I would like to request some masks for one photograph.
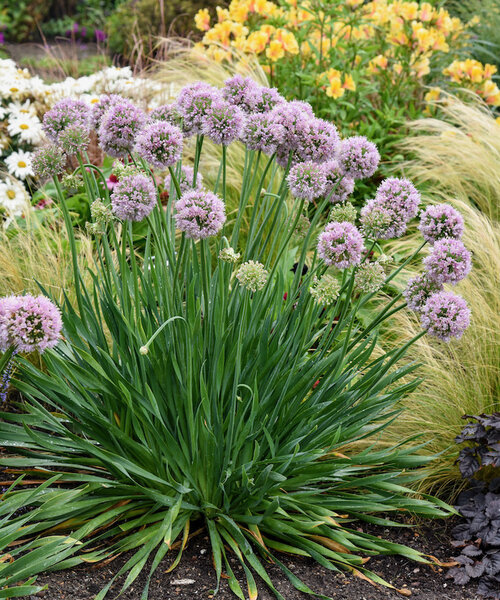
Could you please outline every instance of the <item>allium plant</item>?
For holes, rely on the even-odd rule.
[[[395,295],[366,317],[365,306],[419,253],[391,263],[372,234],[375,224],[353,214],[354,207],[330,202],[344,176],[356,178],[373,173],[378,161],[377,149],[367,140],[352,139],[340,149],[336,129],[315,118],[308,104],[280,102],[264,115],[284,129],[273,154],[248,142],[237,210],[227,210],[225,145],[218,179],[212,191],[198,185],[204,132],[212,129],[213,107],[224,101],[219,90],[200,82],[183,89],[176,103],[184,132],[195,135],[193,164],[182,157],[169,168],[169,201],[163,206],[147,162],[134,151],[139,133],[128,129],[126,146],[132,166],[124,166],[111,196],[99,169],[82,161],[79,168],[93,210],[97,258],[91,286],[80,275],[73,229],[61,191],[61,205],[73,253],[76,302],[63,305],[64,336],[57,346],[44,352],[44,371],[18,357],[16,386],[26,396],[22,411],[0,419],[0,434],[6,447],[15,446],[16,458],[1,457],[0,464],[30,469],[37,465],[37,477],[61,476],[72,487],[46,486],[42,500],[36,499],[38,543],[52,541],[52,530],[66,531],[71,542],[60,567],[111,558],[125,550],[134,552],[116,576],[127,574],[122,589],[132,586],[151,555],[143,598],[156,568],[175,543],[179,551],[170,568],[177,566],[191,530],[203,526],[209,536],[218,583],[224,571],[236,596],[245,596],[231,568],[231,554],[242,564],[251,598],[257,595],[252,569],[280,597],[264,567],[268,559],[284,570],[296,588],[311,593],[279,560],[280,550],[311,557],[334,571],[339,568],[382,582],[364,566],[369,555],[397,553],[420,562],[429,560],[418,552],[358,530],[355,519],[396,526],[389,514],[402,512],[434,517],[447,515],[448,507],[431,498],[415,498],[408,485],[419,476],[411,468],[428,461],[411,446],[363,450],[357,443],[390,423],[400,399],[418,385],[410,375],[415,367],[401,362],[407,347],[427,331],[444,339],[463,333],[469,314],[463,300],[444,292],[430,293],[422,313],[423,331],[400,348],[376,355],[377,331],[387,318],[407,306],[401,294]],[[404,206],[404,225],[417,211],[414,190],[405,182],[388,181],[373,201],[384,216],[384,232],[402,226],[397,207]],[[305,185],[304,162],[311,173],[324,175],[308,185],[325,186],[324,164],[337,159],[341,170],[327,195],[323,188],[308,222],[303,215],[309,194],[295,192],[299,183]],[[99,131],[123,133],[120,101],[103,114]],[[135,221],[141,219],[147,238],[140,248],[134,246]],[[239,129],[240,114],[227,112],[229,137]],[[118,148],[101,134],[103,147]],[[96,597],[103,600],[114,581]],[[52,509],[55,504],[64,507],[64,515]]]

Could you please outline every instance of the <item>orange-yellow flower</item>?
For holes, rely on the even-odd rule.
[[[434,16],[434,9],[432,5],[428,2],[423,2],[420,7],[420,12],[419,17],[422,22],[426,22],[431,20]]]
[[[291,54],[298,54],[299,48],[297,41],[294,35],[289,30],[279,28],[276,32],[275,36],[276,40],[280,41],[285,51]]]
[[[388,60],[386,56],[382,55],[377,55],[376,57],[372,58],[369,62],[367,70],[368,74],[375,74],[379,72],[379,69],[385,70],[388,64]]]
[[[356,89],[356,85],[352,75],[348,74],[344,74],[344,81],[342,87],[347,90],[351,91],[355,91]]]
[[[441,90],[441,89],[437,87],[433,87],[435,88],[431,88],[425,95],[424,98],[427,103],[434,102],[438,100],[440,96]]]
[[[246,41],[246,46],[245,50],[248,52],[258,54],[262,53],[266,48],[269,41],[269,37],[268,34],[260,30],[258,30],[251,33],[248,37]]]
[[[342,87],[340,79],[333,79],[330,83],[326,90],[326,95],[335,99],[337,99],[343,96],[346,90]]]
[[[285,56],[285,51],[282,44],[279,40],[272,40],[266,50],[266,54],[267,58],[273,62],[275,62],[279,60]]]
[[[200,9],[194,18],[196,27],[201,31],[208,31],[210,27],[210,15],[208,9]]]

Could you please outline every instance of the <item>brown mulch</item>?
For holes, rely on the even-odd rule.
[[[400,557],[386,556],[372,558],[366,566],[405,593],[401,594],[389,589],[375,586],[350,574],[332,572],[307,559],[282,554],[281,561],[313,590],[335,600],[380,600],[401,599],[407,596],[415,600],[480,600],[474,584],[460,587],[447,580],[445,568],[414,563]],[[173,558],[166,557],[151,581],[149,600],[188,600],[212,598],[216,581],[212,563],[208,538],[202,535],[190,540],[180,564],[173,573],[164,573]],[[47,600],[92,600],[131,555],[125,555],[102,567],[81,567],[66,571],[46,574],[39,578],[38,583],[48,584],[49,588],[40,594]],[[450,529],[453,524],[449,521],[428,521],[416,528],[386,529],[360,524],[363,529],[392,541],[403,543],[446,562],[454,553],[450,545]],[[306,595],[296,590],[277,566],[269,565],[267,569],[275,585],[286,600],[305,600]],[[140,600],[145,578],[140,576],[129,589],[120,596],[123,600]],[[226,600],[235,600],[225,579],[215,599]],[[256,577],[260,599],[273,600],[274,596],[260,579]],[[236,559],[231,559],[233,570],[237,576],[243,575]],[[107,596],[111,599],[117,598],[121,587],[117,584]]]

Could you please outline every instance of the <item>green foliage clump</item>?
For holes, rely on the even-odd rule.
[[[48,13],[50,6],[45,0],[20,0],[15,2],[8,2],[5,7],[0,8],[0,31],[4,30],[5,39],[10,42],[20,42],[24,41],[32,35],[36,30],[38,24],[41,23]]]

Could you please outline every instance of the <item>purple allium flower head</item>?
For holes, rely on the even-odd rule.
[[[282,144],[278,147],[278,161],[282,166],[286,166],[288,162],[290,153],[292,153],[292,159],[295,163],[299,160],[300,150],[304,148],[304,141],[310,129],[310,124],[314,117],[312,109],[308,103],[297,101],[279,103],[271,112],[270,115],[274,122],[282,126],[285,132],[285,137]]]
[[[352,224],[348,222],[333,222],[326,225],[324,230],[319,236],[317,249],[319,255],[327,265],[332,265],[341,270],[360,263],[364,245],[362,236],[358,229]]]
[[[329,197],[330,202],[335,203],[344,203],[354,190],[355,183],[353,178],[343,175],[338,166],[338,162],[335,160],[331,160],[323,165],[326,176],[326,185],[324,193],[325,197]]]
[[[378,262],[370,262],[366,261],[360,265],[356,271],[354,281],[354,286],[357,291],[364,293],[374,293],[383,288],[386,277],[383,266]]]
[[[242,142],[251,150],[258,150],[270,155],[274,154],[279,146],[283,144],[285,134],[285,130],[282,124],[276,122],[270,114],[264,113],[251,114],[247,117],[241,138]]]
[[[89,125],[89,118],[90,110],[88,106],[84,101],[65,98],[54,105],[43,117],[43,129],[47,136],[51,141],[56,142],[60,133],[67,127],[71,125],[78,125],[88,129]]]
[[[344,174],[355,179],[362,179],[370,177],[374,174],[378,166],[380,160],[380,156],[376,146],[364,136],[355,136],[344,139],[341,143],[338,158],[340,167]]]
[[[452,337],[460,339],[464,332],[468,327],[470,323],[470,311],[465,300],[462,297],[450,292],[442,291],[431,295],[422,309],[421,318],[422,327],[431,335],[443,341],[448,342]]]
[[[427,207],[421,214],[419,228],[425,240],[432,244],[439,240],[447,237],[458,239],[462,236],[464,229],[464,220],[461,213],[448,204],[439,204]]]
[[[408,179],[396,178],[386,178],[379,186],[376,193],[375,200],[389,210],[393,215],[406,223],[416,216],[421,199],[420,194],[413,184]]]
[[[259,86],[254,80],[249,77],[244,78],[238,74],[225,81],[224,86],[222,89],[222,94],[225,100],[231,104],[237,106],[245,112],[248,113],[255,111],[259,95]]]
[[[147,125],[141,130],[136,139],[135,152],[150,164],[159,169],[173,166],[182,157],[183,141],[182,131],[177,127],[165,121],[156,121]]]
[[[217,234],[226,220],[225,207],[223,202],[218,196],[211,192],[203,190],[191,190],[182,195],[177,201],[175,205],[176,213],[174,217],[178,228],[185,233],[187,237],[195,239],[203,239]]]
[[[62,321],[59,309],[45,296],[24,295],[0,298],[0,350],[4,351],[13,345],[18,352],[32,352],[36,350],[40,352],[53,347],[58,343],[62,327]]]
[[[226,146],[241,137],[246,119],[244,113],[239,107],[229,103],[224,100],[215,100],[208,108],[202,124],[202,133],[207,136],[214,142]]]
[[[310,201],[322,195],[325,189],[327,180],[323,166],[309,161],[302,163],[298,163],[292,167],[288,175],[287,179],[290,190],[296,198],[302,198]]]
[[[41,182],[44,182],[51,178],[56,176],[64,171],[66,162],[66,158],[59,147],[54,144],[48,144],[40,148],[35,152],[32,158],[32,166],[35,176],[38,177]]]
[[[119,218],[123,220],[134,221],[141,221],[150,214],[156,203],[157,196],[155,188],[150,178],[140,174],[126,176],[121,179],[114,188],[111,197],[111,202],[113,213]]]
[[[101,146],[105,152],[111,156],[116,158],[124,156],[133,149],[135,138],[139,131],[144,127],[146,119],[144,112],[129,101],[123,99],[121,102],[111,105],[102,118],[99,129],[99,138]]]
[[[177,126],[181,126],[181,118],[177,111],[175,104],[165,104],[159,106],[151,111],[149,114],[150,121],[165,121]]]
[[[182,194],[194,189],[201,189],[202,187],[203,178],[200,172],[197,172],[196,181],[194,186],[193,184],[194,172],[194,168],[188,165],[183,165],[181,168],[180,174],[177,179],[178,179],[179,186]],[[169,172],[165,179],[164,185],[167,190],[170,190],[171,184],[171,176]]]
[[[429,297],[433,294],[442,290],[443,288],[443,284],[438,284],[428,278],[424,275],[419,275],[408,280],[407,286],[403,294],[409,308],[414,311],[421,312]]]
[[[392,213],[374,199],[370,199],[361,210],[360,221],[363,234],[372,239],[389,239],[394,236],[395,231],[394,226],[394,219]]]
[[[465,246],[462,241],[451,238],[445,238],[434,243],[431,254],[423,260],[424,265],[426,269],[428,278],[438,284],[447,283],[455,284],[467,276],[471,269],[471,255]]]
[[[309,120],[302,140],[296,151],[301,160],[310,160],[319,163],[323,163],[334,159],[339,148],[340,140],[337,130],[334,124],[322,119],[314,118]]]
[[[58,142],[66,154],[71,156],[83,151],[87,150],[90,142],[90,138],[88,129],[79,124],[68,125],[63,131],[61,131],[58,137]]]
[[[278,105],[286,102],[285,98],[280,94],[276,88],[272,88],[264,86],[259,86],[257,94],[256,102],[255,111],[259,113],[265,113],[269,112]]]
[[[209,108],[214,101],[222,99],[222,94],[218,89],[204,82],[199,81],[194,83],[186,85],[179,93],[176,103],[175,108],[179,114],[183,119],[183,132],[189,136],[202,133],[203,122]]]
[[[123,101],[123,99],[120,95],[112,94],[110,95],[101,95],[98,102],[93,103],[90,110],[89,121],[90,127],[96,131],[98,131],[101,121],[104,115],[110,107],[115,105]]]

